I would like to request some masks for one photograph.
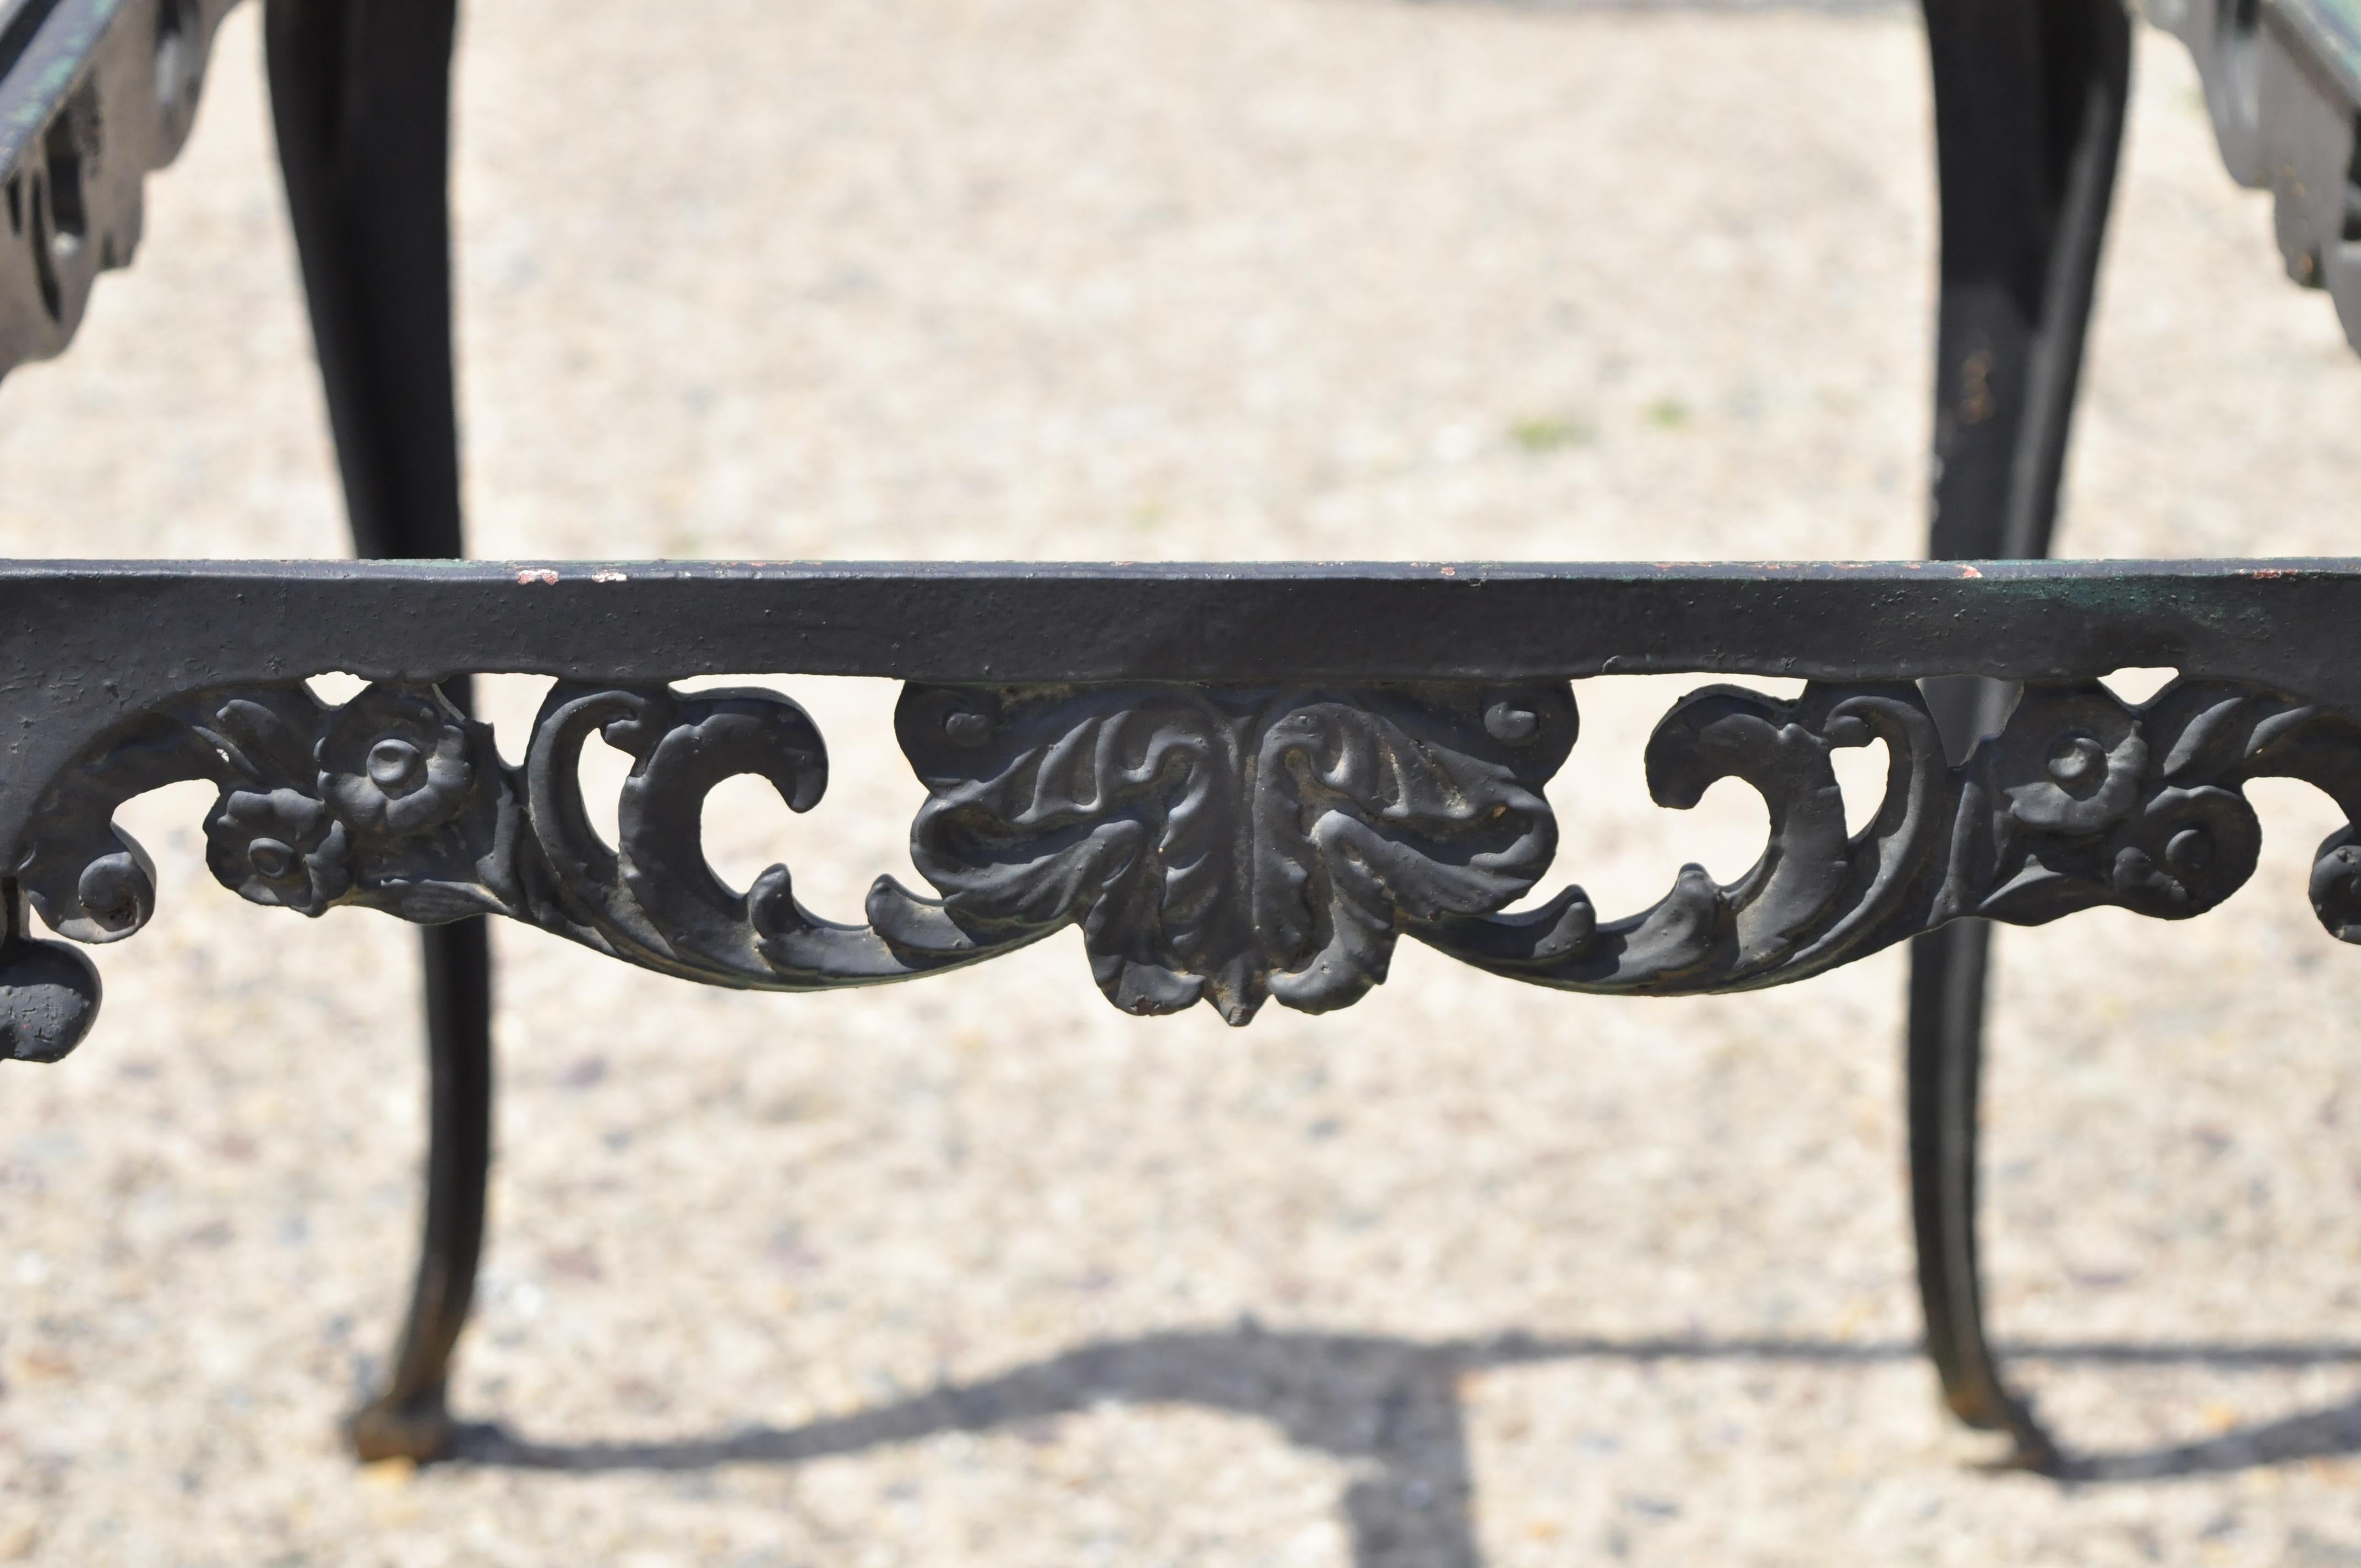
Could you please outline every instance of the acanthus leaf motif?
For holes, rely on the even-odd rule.
[[[1100,989],[1126,1012],[1168,1014],[1204,999],[1232,1024],[1246,1023],[1268,996],[1309,1012],[1346,1004],[1383,980],[1398,933],[1418,920],[1499,909],[1531,887],[1550,861],[1556,829],[1540,792],[1574,743],[1573,697],[1563,682],[1500,689],[1410,685],[1352,690],[1145,687],[908,687],[897,713],[897,734],[930,795],[913,828],[913,861],[941,894],[947,919],[977,941],[1080,923]]]

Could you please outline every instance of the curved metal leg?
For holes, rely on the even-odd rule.
[[[490,1150],[491,1060],[489,1030],[490,962],[486,921],[478,917],[423,931],[425,1008],[430,1063],[430,1135],[423,1248],[407,1318],[386,1386],[353,1416],[348,1431],[357,1456],[364,1460],[397,1457],[424,1461],[446,1453],[456,1431],[447,1410],[448,1367],[468,1314],[483,1236]]]
[[[2009,1431],[2016,1444],[2011,1462],[2045,1469],[2057,1463],[2057,1452],[2024,1401],[2008,1388],[1984,1331],[1977,1244],[1977,1116],[1990,925],[1965,920],[1914,941],[1909,981],[1907,1098],[1918,1282],[1929,1353],[1940,1378],[1948,1409],[1972,1429]]]
[[[447,200],[449,72],[456,0],[268,0],[266,33],[274,120],[356,548],[362,556],[429,557],[462,554],[452,338]],[[490,968],[486,925],[478,917],[424,932],[425,1012],[430,1059],[430,1140],[423,1252],[408,1319],[387,1386],[354,1417],[350,1433],[360,1458],[432,1458],[446,1450],[455,1432],[445,1402],[449,1363],[469,1308],[480,1247],[490,1147]],[[445,682],[445,691],[465,707],[465,685]]]
[[[2119,0],[1924,0],[1934,79],[1942,249],[1929,555],[1955,559],[2042,557],[2048,554],[2099,257],[2120,145],[2128,77],[2131,24]],[[2010,1392],[1984,1331],[1976,1239],[1978,1094],[1990,927],[1965,921],[1912,943],[1906,1069],[1914,1225],[1928,1347],[1950,1409],[1970,1426],[2012,1433],[2017,1464],[2050,1468],[2059,1456],[2025,1402]],[[1929,682],[1929,699],[1955,757],[1998,726],[2016,694],[2000,682]]]

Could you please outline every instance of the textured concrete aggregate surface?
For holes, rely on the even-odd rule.
[[[1682,1003],[1570,999],[1483,978],[1406,944],[1389,985],[1341,1015],[1132,1021],[1097,998],[1071,934],[979,970],[884,992],[767,998],[677,985],[522,930],[499,934],[501,1092],[492,1238],[457,1403],[509,1433],[497,1463],[354,1469],[335,1427],[386,1351],[412,1264],[421,1091],[410,933],[367,913],[309,921],[242,905],[203,870],[198,785],[128,807],[164,889],[152,927],[102,952],[106,1013],[70,1062],[0,1071],[0,1561],[60,1565],[1388,1564],[2361,1563],[2361,959],[2319,930],[2302,883],[2333,809],[2300,786],[2262,784],[2263,868],[2224,911],[2179,927],[2104,913],[2003,938],[1988,1115],[1992,1310],[2045,1415],[2118,1478],[2070,1485],[1978,1469],[1915,1354],[1897,1073],[1898,955],[1772,993]],[[458,183],[468,488],[477,552],[502,557],[1894,557],[1921,532],[1932,265],[1926,71],[1910,12],[1890,7],[1492,6],[1356,0],[500,1],[467,17]],[[227,23],[194,141],[152,192],[139,265],[104,280],[74,352],[0,386],[0,554],[330,556],[345,549],[246,8]],[[2282,281],[2263,201],[2223,178],[2185,56],[2148,34],[2060,543],[2082,556],[2351,553],[2361,376],[2324,300]],[[717,865],[737,882],[784,858],[815,908],[848,912],[880,871],[902,875],[917,787],[897,761],[882,684],[785,679],[831,740],[831,794],[803,819],[741,780],[708,813]],[[1760,844],[1763,811],[1733,784],[1681,816],[1647,804],[1638,749],[1686,679],[1586,682],[1584,741],[1556,787],[1565,874],[1620,909],[1655,898],[1686,859],[1732,876]],[[536,695],[512,677],[489,693],[511,747]]]

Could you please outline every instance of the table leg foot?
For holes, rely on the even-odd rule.
[[[422,1464],[450,1455],[459,1430],[448,1412],[445,1388],[439,1387],[410,1394],[389,1392],[363,1406],[346,1422],[346,1437],[356,1458],[365,1464],[401,1459]]]

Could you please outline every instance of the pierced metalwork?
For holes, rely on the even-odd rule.
[[[153,866],[111,819],[124,800],[170,782],[205,778],[221,791],[205,821],[209,868],[247,900],[314,916],[350,904],[427,925],[496,913],[657,971],[738,988],[797,991],[899,980],[980,960],[1079,924],[1100,989],[1126,1012],[1168,1014],[1202,1001],[1242,1025],[1268,998],[1312,1013],[1350,1004],[1382,980],[1403,934],[1497,974],[1569,990],[1669,995],[1750,989],[1805,978],[1967,916],[2031,926],[2101,904],[2179,919],[2217,905],[2252,874],[2261,830],[2240,786],[2265,773],[2306,779],[2352,812],[2361,805],[2361,725],[2342,712],[2247,683],[2188,679],[2134,707],[2094,681],[2029,685],[2001,730],[1954,768],[1916,685],[1816,682],[1792,701],[1721,685],[1684,698],[1657,728],[1643,759],[1651,796],[1677,809],[1733,777],[1763,795],[1772,828],[1763,858],[1727,886],[1691,864],[1650,910],[1605,921],[1578,886],[1509,915],[1551,863],[1558,828],[1542,791],[1576,742],[1576,707],[1567,682],[1242,687],[1198,684],[906,687],[896,717],[899,741],[929,794],[912,830],[913,859],[939,898],[878,880],[861,925],[827,921],[796,902],[788,868],[774,865],[741,894],[713,875],[700,844],[704,799],[726,777],[761,776],[796,811],[817,804],[828,780],[825,743],[803,709],[775,692],[560,681],[536,717],[522,769],[430,682],[390,679],[329,707],[300,683],[203,690],[130,718],[95,742],[41,795],[19,885],[52,928],[85,943],[130,936],[154,909]],[[2361,842],[2349,826],[2321,847],[2312,896],[2333,934],[2361,941]],[[580,752],[593,732],[631,757],[611,848],[594,830],[580,789]],[[1833,753],[1876,742],[1889,754],[1883,796],[1866,827],[1850,834]],[[16,1025],[22,1055],[56,1055],[55,983]]]
[[[341,905],[374,908],[424,925],[492,913],[527,923],[642,966],[710,983],[788,990],[900,977],[928,965],[900,962],[872,932],[815,920],[795,905],[785,868],[774,868],[743,895],[721,886],[703,860],[699,828],[705,795],[737,773],[763,775],[799,811],[817,802],[827,777],[823,743],[800,707],[768,691],[680,693],[663,685],[558,685],[535,722],[524,768],[506,766],[486,725],[465,717],[432,683],[396,680],[373,684],[343,706],[324,706],[302,683],[203,691],[125,724],[101,740],[41,799],[37,845],[17,873],[31,904],[60,933],[88,943],[119,940],[146,924],[155,901],[152,862],[110,819],[122,801],[167,783],[205,778],[222,791],[205,823],[208,865],[219,881],[251,902],[317,916]],[[580,795],[579,753],[594,731],[634,759],[620,801],[620,843],[609,849],[593,829]]]
[[[1720,886],[1692,864],[1663,901],[1640,916],[1602,924],[1579,887],[1529,913],[1445,921],[1420,937],[1469,962],[1516,978],[1572,990],[1671,995],[1750,989],[1808,977],[1967,916],[2030,926],[2103,905],[2173,920],[2214,907],[2253,873],[2261,829],[2239,786],[2257,775],[2300,777],[2327,791],[2350,816],[2361,803],[2361,725],[2311,702],[2232,682],[2177,682],[2144,706],[2127,707],[2098,682],[2028,686],[2003,729],[1957,769],[1946,766],[1940,736],[1916,686],[1815,684],[1791,702],[1730,686],[1694,693],[1659,725],[1645,755],[1651,794],[1662,806],[1687,807],[1719,778],[1738,777],[1763,795],[1773,828],[1764,856],[1738,882]],[[2361,856],[2349,826],[2321,846],[2311,891],[2323,925],[2344,940],[2361,940]],[[1876,814],[1860,833],[1849,835],[1831,753],[1877,741],[1887,747],[1889,774]]]

